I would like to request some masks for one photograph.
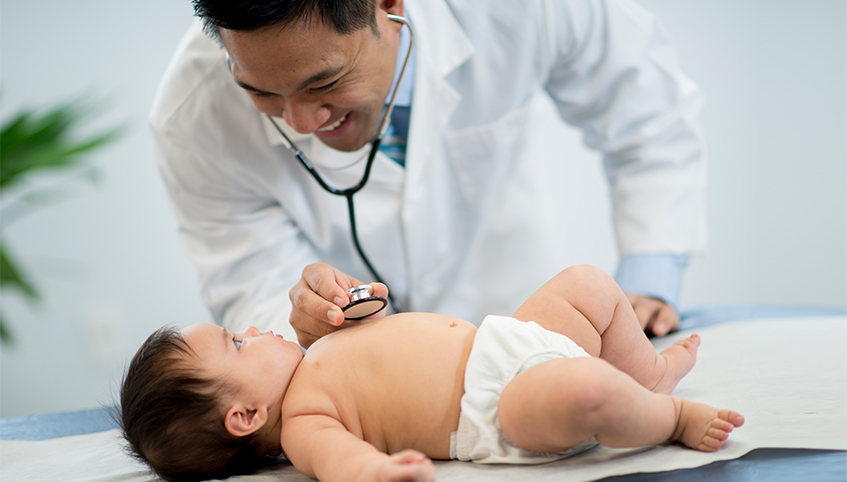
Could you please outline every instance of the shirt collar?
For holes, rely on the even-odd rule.
[[[415,63],[417,46],[414,44],[402,82],[397,89],[397,95],[395,99],[395,106],[407,107],[411,106],[415,74]],[[411,40],[410,33],[408,28],[401,29],[401,37],[395,69],[395,73],[392,85],[396,84],[398,78],[401,72]],[[411,23],[411,18],[406,8],[406,19]],[[389,93],[388,100],[391,94]]]

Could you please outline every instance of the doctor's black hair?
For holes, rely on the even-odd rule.
[[[347,34],[369,26],[376,32],[375,10],[376,6],[375,0],[243,0],[239,1],[227,0],[192,0],[196,16],[202,19],[206,32],[220,41],[219,28],[238,31],[254,31],[270,25],[287,26],[298,20],[307,22],[316,14],[320,20],[330,23],[340,34]]]
[[[252,473],[276,460],[263,455],[256,436],[237,437],[229,433],[224,426],[226,408],[218,399],[227,389],[220,381],[205,379],[195,370],[189,369],[183,361],[194,353],[176,329],[167,326],[151,334],[132,359],[121,384],[118,420],[129,454],[147,464],[157,475],[169,482],[195,481],[226,478],[232,475]]]

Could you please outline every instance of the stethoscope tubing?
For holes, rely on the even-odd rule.
[[[355,210],[354,206],[353,193],[345,196],[347,201],[349,217],[351,229],[351,237],[355,248],[361,259],[367,268],[374,277],[375,280],[388,286],[373,266],[361,247],[358,236],[355,219]],[[399,303],[392,295],[390,289],[387,297],[390,304],[395,313],[401,313],[401,308]]]
[[[364,264],[375,280],[388,286],[376,270],[364,252],[358,237],[353,196],[367,184],[375,157],[388,126],[393,109],[396,95],[405,74],[414,43],[414,32],[411,25],[406,18],[394,15],[388,14],[389,19],[404,24],[410,31],[410,42],[400,74],[382,118],[376,135],[371,144],[371,148],[361,180],[355,185],[346,189],[339,189],[331,186],[325,181],[305,155],[288,137],[270,115],[266,115],[272,124],[285,140],[289,149],[310,174],[323,189],[332,194],[345,197],[347,201],[351,235],[354,247]],[[388,300],[395,313],[401,313],[401,305],[392,295],[389,288]]]

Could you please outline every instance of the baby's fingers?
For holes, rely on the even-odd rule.
[[[384,481],[399,482],[430,482],[435,481],[435,470],[434,465],[431,460],[422,453],[412,450],[405,450],[392,455],[389,460],[389,463],[383,466],[380,475],[380,480]]]

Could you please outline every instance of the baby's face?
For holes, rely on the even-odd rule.
[[[267,403],[269,407],[280,402],[303,355],[300,346],[272,332],[260,332],[252,326],[242,333],[235,334],[217,325],[204,323],[191,325],[181,330],[184,339],[195,355],[189,363],[197,363],[203,376],[221,381],[228,387],[239,393],[249,393],[259,402]]]

